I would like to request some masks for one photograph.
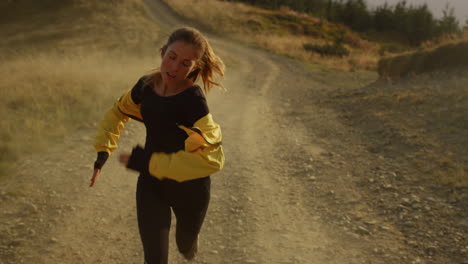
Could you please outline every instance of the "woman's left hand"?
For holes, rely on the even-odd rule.
[[[126,167],[127,167],[131,154],[129,153],[121,153],[119,156],[119,162]]]

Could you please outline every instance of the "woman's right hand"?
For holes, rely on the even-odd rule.
[[[93,175],[91,179],[91,182],[89,187],[92,187],[97,179],[100,173],[100,169],[96,169],[98,168],[94,169],[94,171]]]

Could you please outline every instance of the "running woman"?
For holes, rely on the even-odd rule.
[[[144,259],[146,264],[157,264],[168,263],[168,243],[172,209],[176,218],[176,242],[179,252],[187,259],[193,259],[198,249],[198,236],[206,214],[210,198],[210,175],[222,169],[224,162],[224,156],[221,144],[221,130],[209,112],[205,95],[213,86],[222,86],[214,80],[215,74],[224,77],[224,63],[213,51],[207,39],[194,28],[185,27],[176,30],[171,34],[167,42],[160,50],[162,60],[159,70],[151,74],[141,77],[133,88],[124,93],[106,114],[98,127],[94,146],[98,153],[90,186],[93,185],[109,155],[117,148],[117,141],[127,121],[131,118],[143,122],[146,128],[146,142],[144,147],[136,146],[131,153],[120,154],[119,160],[124,166],[139,172],[136,195],[138,226],[144,252]],[[203,89],[195,83],[201,77]]]

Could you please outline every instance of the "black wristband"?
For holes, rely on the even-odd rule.
[[[94,169],[102,169],[102,168],[107,160],[109,156],[110,155],[106,152],[98,152],[97,154],[97,158],[94,164]]]
[[[127,168],[137,171],[141,173],[142,173],[148,170],[148,166],[149,160],[148,156],[145,151],[141,146],[137,145],[137,146],[133,148],[132,152],[127,165]]]

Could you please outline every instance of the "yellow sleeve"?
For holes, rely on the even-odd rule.
[[[124,128],[130,117],[136,118],[142,120],[140,109],[140,105],[134,103],[131,97],[131,93],[132,89],[131,89],[125,93],[116,101],[111,109],[107,111],[104,117],[100,122],[98,126],[96,135],[94,143],[94,146],[97,152],[106,152],[110,154],[117,148],[117,143],[121,133]]]
[[[182,129],[189,135],[185,142],[185,149],[172,154],[158,153],[153,153],[150,158],[149,165],[149,173],[159,179],[169,178],[180,182],[205,177],[210,175],[222,169],[224,165],[224,154],[221,143],[222,136],[220,126],[213,121],[211,114],[207,114],[196,122],[192,128],[188,128],[184,126],[178,126]]]

